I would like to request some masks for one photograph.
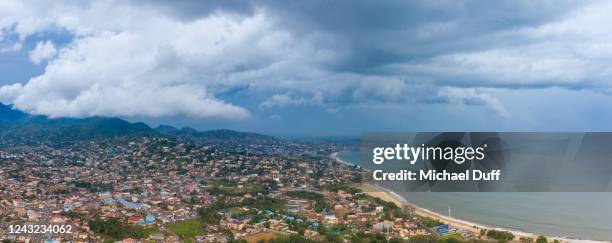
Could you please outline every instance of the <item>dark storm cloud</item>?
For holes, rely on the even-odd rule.
[[[265,8],[269,10],[279,25],[290,31],[304,35],[321,32],[333,36],[333,40],[326,43],[346,52],[343,59],[335,65],[338,71],[345,71],[362,73],[375,72],[378,66],[400,62],[416,62],[443,54],[483,49],[525,42],[519,39],[506,39],[502,33],[520,28],[537,26],[560,18],[580,2],[574,1],[382,1],[278,1],[271,4],[265,4]]]
[[[240,15],[251,15],[254,10],[254,4],[252,1],[230,0],[226,1],[222,0],[209,0],[205,1],[191,0],[175,0],[171,1],[163,0],[154,0],[150,1],[142,0],[132,0],[131,3],[147,7],[153,7],[174,17],[185,21],[189,21],[210,15],[211,14],[219,12],[230,13]]]
[[[218,11],[250,16],[257,9],[264,9],[279,27],[299,36],[310,36],[319,34],[324,37],[316,40],[323,47],[331,48],[341,52],[342,58],[329,66],[339,72],[376,73],[378,66],[401,62],[417,62],[440,55],[461,51],[463,52],[522,43],[529,40],[505,37],[504,32],[527,27],[532,27],[557,20],[585,1],[347,1],[332,1],[317,0],[313,1],[154,1],[156,5],[180,19],[189,19],[208,15]],[[135,1],[141,4],[150,2]]]
[[[50,41],[43,34],[54,28],[65,29],[73,38],[66,46],[51,38],[60,53],[47,63],[45,70],[34,82],[0,86],[0,98],[8,102],[20,101],[22,109],[35,110],[42,114],[154,116],[187,115],[203,117],[248,117],[250,111],[277,114],[275,109],[294,107],[314,107],[334,113],[341,109],[363,109],[367,107],[458,106],[463,107],[487,106],[501,114],[509,114],[505,106],[516,104],[516,96],[502,100],[499,95],[558,87],[566,91],[610,90],[612,46],[608,40],[612,33],[605,23],[609,23],[610,2],[563,1],[386,1],[164,1],[160,0],[100,1],[80,3],[56,1],[45,6],[32,2],[14,0],[13,10],[5,10],[8,21],[0,22],[1,27],[12,46],[20,46],[23,37],[34,36],[39,43]],[[118,93],[125,102],[99,102]],[[158,109],[145,110],[158,101],[173,101]],[[72,113],[45,104],[64,104],[65,99]],[[113,104],[133,105],[131,110]],[[116,85],[117,78],[128,85]],[[10,35],[19,36],[18,40],[11,40]],[[72,75],[76,69],[82,76]],[[157,99],[162,95],[173,99]],[[235,111],[226,115],[229,107]],[[210,112],[202,116],[200,110]],[[45,96],[50,93],[63,95]]]
[[[391,75],[403,77],[408,79],[424,77],[434,83],[473,87],[534,88],[554,86],[564,86],[571,87],[576,84],[566,84],[556,81],[515,85],[513,80],[489,82],[489,76],[469,74],[464,77],[460,75],[449,77],[432,76],[431,70],[419,69],[419,65],[428,64],[437,57],[459,53],[466,53],[516,47],[538,41],[536,36],[516,34],[516,32],[536,28],[542,25],[561,20],[574,10],[591,2],[570,0],[560,1],[386,1],[327,1],[323,0],[303,1],[163,1],[146,2],[135,0],[134,3],[156,7],[178,19],[189,20],[207,16],[213,13],[229,13],[238,16],[250,16],[260,10],[266,12],[266,18],[271,19],[277,28],[290,32],[299,40],[305,39],[317,48],[323,50],[332,50],[337,57],[320,64],[320,68],[335,73],[352,73],[366,75]],[[403,66],[418,66],[407,71],[404,67],[397,68],[396,64]]]

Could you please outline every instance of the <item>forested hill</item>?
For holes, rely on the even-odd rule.
[[[40,115],[31,115],[18,110],[12,109],[12,107],[0,103],[0,147],[22,145],[31,145],[43,143],[50,143],[59,145],[73,141],[129,135],[154,135],[157,133],[146,124],[140,122],[132,123],[118,118],[102,117],[80,118],[50,118]]]
[[[180,129],[170,126],[163,125],[153,129],[144,123],[140,122],[132,123],[119,118],[105,117],[77,118],[51,118],[40,115],[31,115],[0,103],[0,147],[24,145],[34,145],[45,143],[60,145],[71,142],[91,139],[108,138],[119,136],[165,136],[174,137],[180,140],[201,145],[247,145],[251,144],[268,145],[280,144],[281,140],[273,137],[255,133],[225,130],[198,131],[191,128],[184,128]]]
[[[256,144],[261,145],[273,145],[282,143],[283,140],[270,136],[248,132],[242,132],[230,130],[221,130],[199,131],[189,127],[179,129],[169,126],[160,126],[154,129],[163,134],[176,137],[182,140],[201,145],[241,145],[239,144],[248,145]]]

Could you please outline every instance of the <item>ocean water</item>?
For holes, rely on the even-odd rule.
[[[514,192],[508,193],[488,192],[410,192],[408,193],[399,193],[410,202],[422,207],[441,214],[447,215],[449,206],[452,212],[452,217],[488,226],[504,228],[537,234],[595,240],[612,240],[612,193],[532,193]],[[367,168],[371,163],[362,163],[357,152],[342,152],[337,155],[342,160],[363,166]]]

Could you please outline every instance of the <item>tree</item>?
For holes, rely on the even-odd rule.
[[[366,224],[365,222],[365,227],[370,228],[374,225],[373,224],[371,220],[372,219],[367,219]]]
[[[205,223],[212,224],[218,224],[219,222],[222,218],[222,216],[218,214],[217,210],[219,210],[215,207],[212,207],[208,208],[201,208],[197,211],[200,217]]]
[[[541,235],[536,239],[536,243],[547,243],[548,241],[546,237],[542,235]]]
[[[403,240],[398,238],[392,238],[387,242],[392,243],[403,243]]]
[[[514,239],[514,235],[510,232],[506,231],[488,230],[487,233],[487,237],[494,239],[496,239],[502,241],[509,241]]]
[[[147,231],[140,227],[136,227],[123,222],[117,218],[112,218],[105,220],[99,218],[95,218],[89,222],[90,229],[94,232],[108,236],[114,239],[121,239],[127,237],[141,238],[145,238],[149,235]]]
[[[452,237],[450,238],[444,239],[439,242],[446,243],[461,243],[462,241],[456,238]]]
[[[411,243],[433,243],[439,241],[432,235],[418,235],[416,236],[411,236],[408,241]]]
[[[310,240],[298,235],[292,235],[288,236],[279,236],[273,239],[271,239],[267,242],[274,243],[319,243],[319,241]]]

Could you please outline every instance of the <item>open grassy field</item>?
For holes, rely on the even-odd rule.
[[[199,235],[203,235],[207,234],[203,227],[205,225],[199,220],[194,220],[189,220],[176,223],[172,224],[169,225],[168,228],[171,232],[184,239],[188,238],[192,238]]]

